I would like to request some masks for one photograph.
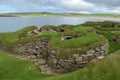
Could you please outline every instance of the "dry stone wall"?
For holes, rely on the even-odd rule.
[[[56,56],[56,51],[51,51],[51,53],[49,54],[49,58],[48,62],[49,60],[49,65],[53,68],[55,72],[60,73],[68,72],[76,70],[80,68],[82,68],[86,66],[88,66],[86,65],[90,62],[89,61],[95,58],[101,59],[105,57],[108,53],[108,46],[109,48],[108,43],[104,44],[103,46],[97,47],[94,49],[92,49],[83,54],[76,53],[74,54],[70,57],[66,59],[60,58]]]
[[[60,73],[64,73],[76,70],[80,68],[82,68],[88,65],[89,61],[95,58],[101,59],[105,57],[108,53],[108,47],[109,49],[108,43],[105,44],[99,47],[97,47],[94,49],[88,50],[86,53],[82,54],[76,53],[71,56],[71,57],[64,59],[66,58],[61,58],[56,55],[56,51],[55,50],[51,50],[50,52],[49,47],[49,45],[47,40],[43,40],[43,41],[30,42],[28,43],[15,45],[13,48],[13,52],[16,53],[21,54],[19,55],[24,55],[30,58],[30,60],[34,62],[36,66],[37,65],[40,69],[41,67],[41,71],[46,74]]]

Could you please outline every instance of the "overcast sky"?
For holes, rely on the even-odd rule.
[[[61,12],[59,13],[66,12],[71,12],[75,13],[73,12],[80,13],[115,13],[120,14],[120,0],[0,0],[0,13],[18,12]]]

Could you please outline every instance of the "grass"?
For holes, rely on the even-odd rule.
[[[112,53],[118,50],[120,50],[120,43],[114,42],[109,42],[109,52]]]
[[[72,31],[76,33],[81,33],[79,32],[83,33],[95,31],[94,28],[90,27],[82,26],[77,26],[77,27],[72,29]]]
[[[27,32],[36,28],[35,26],[28,26],[24,28],[15,32],[14,32],[0,33],[0,44],[7,47],[13,44],[14,42],[19,41],[21,36],[25,36],[25,35]]]
[[[105,31],[120,31],[120,28],[119,27],[115,28],[117,27],[110,27],[108,28],[100,28],[100,30]]]
[[[31,62],[30,61],[26,61],[15,58],[11,56],[7,56],[9,55],[5,53],[6,52],[0,51],[0,80],[39,80],[37,79],[42,80],[44,79],[42,78],[48,77],[46,75],[42,74],[38,68]]]
[[[109,53],[112,53],[118,50],[120,50],[120,43],[114,42],[113,42],[110,40],[114,37],[118,37],[116,36],[120,35],[120,31],[119,33],[120,29],[119,31],[120,28],[115,28],[117,29],[113,28],[108,29],[110,28],[101,28],[103,29],[99,29],[105,33],[103,35],[108,39],[109,43]],[[110,32],[113,31],[117,31],[113,33],[114,32]],[[112,29],[113,29],[114,30],[112,30]]]
[[[103,39],[104,37],[103,36],[91,33],[89,33],[86,35],[81,37],[68,40],[62,40],[64,41],[59,40],[55,40],[54,39],[53,44],[62,48],[74,48],[86,46],[92,43]]]

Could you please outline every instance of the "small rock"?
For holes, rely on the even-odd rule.
[[[36,59],[37,57],[35,55],[31,55],[31,59]]]
[[[33,63],[37,66],[39,65],[37,62]]]
[[[38,62],[38,64],[42,65],[46,64],[46,60],[44,59],[39,59]]]
[[[79,54],[73,54],[73,57],[79,57]]]
[[[94,54],[95,52],[96,51],[92,49],[88,51],[87,50],[87,54]]]
[[[102,58],[103,60],[104,56],[98,56],[97,58],[101,60]]]

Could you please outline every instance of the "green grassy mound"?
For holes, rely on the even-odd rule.
[[[97,22],[87,21],[89,22],[86,22],[80,25],[89,26],[91,26],[97,28],[103,27],[107,28],[112,27],[120,27],[120,23],[118,22],[113,21],[109,21]]]
[[[49,44],[50,50],[55,50],[57,51],[57,55],[60,57],[65,57],[65,58],[69,57],[73,54],[75,53],[84,54],[87,50],[97,47],[101,46],[107,42],[107,41],[104,37],[104,36],[96,34],[96,32],[94,28],[90,27],[81,26],[77,26],[74,28],[69,29],[64,32],[52,32],[48,31],[41,34],[40,36],[51,36],[51,39]],[[60,36],[64,36],[62,35],[75,36],[75,38],[70,39],[66,40],[62,40],[61,41]]]
[[[13,44],[14,42],[19,41],[21,36],[26,36],[24,35],[28,33],[27,32],[31,30],[36,29],[36,26],[28,26],[24,28],[15,32],[14,32],[0,33],[0,45],[7,47]]]
[[[86,22],[82,24],[81,25],[94,27],[99,35],[100,34],[101,34],[107,38],[109,42],[109,51],[110,53],[114,52],[118,50],[120,50],[120,43],[116,42],[112,42],[111,39],[115,38],[119,38],[117,37],[120,36],[120,22],[110,21],[96,22],[95,22],[90,21]]]

